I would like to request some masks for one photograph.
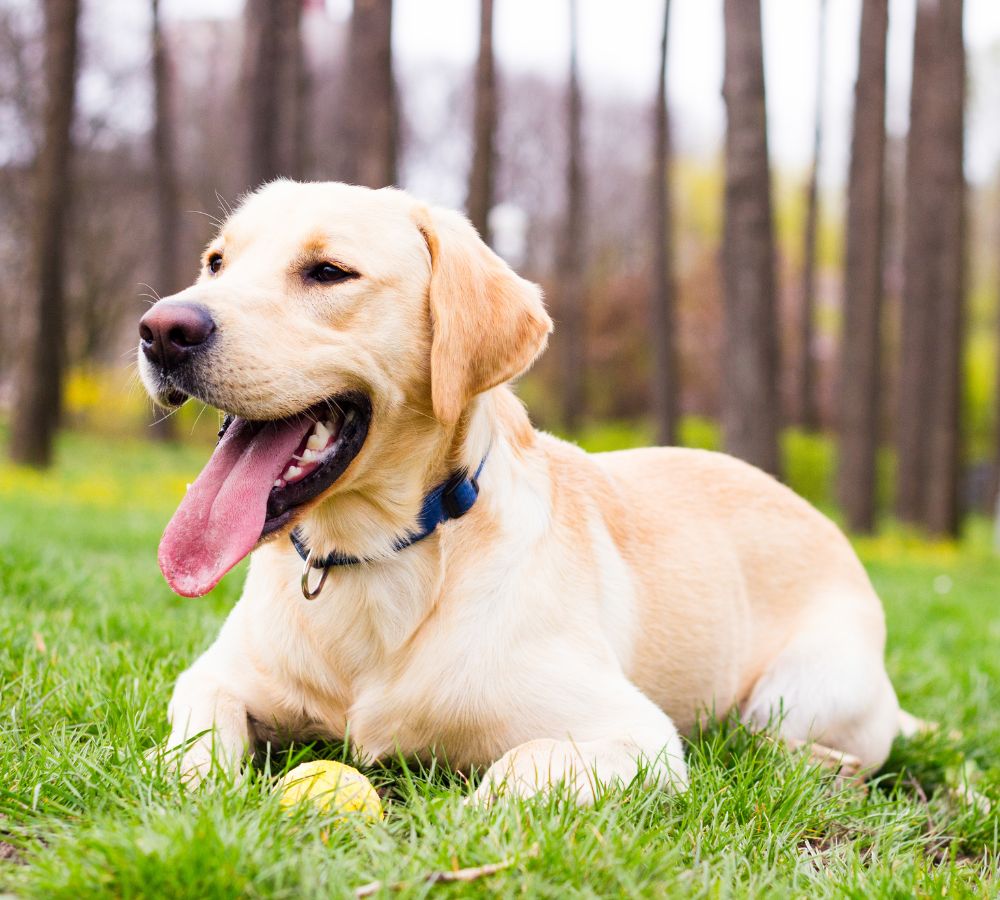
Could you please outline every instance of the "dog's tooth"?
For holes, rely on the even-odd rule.
[[[312,449],[318,450],[323,448],[327,442],[330,436],[330,431],[324,422],[317,422],[314,428],[313,435],[307,445]],[[318,442],[317,446],[312,446],[312,441],[315,437]]]
[[[319,454],[312,449],[306,449],[301,456],[301,461],[304,463],[309,463],[314,461],[319,458]]]
[[[274,483],[273,487],[276,488],[281,488],[283,484],[283,481],[279,478],[274,481]]]
[[[318,451],[324,448],[325,442],[325,438],[319,437],[321,436],[314,432],[309,438],[306,445],[307,451]]]
[[[303,470],[296,466],[292,465],[287,468],[282,477],[287,481],[289,481],[301,475]]]

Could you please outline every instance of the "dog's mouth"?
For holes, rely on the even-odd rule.
[[[280,420],[257,421],[227,416],[215,451],[181,503],[167,527],[160,544],[159,564],[167,581],[178,594],[199,597],[210,590],[264,538],[291,523],[311,503],[338,481],[363,446],[371,420],[371,402],[365,395],[352,393],[339,396],[297,415]]]

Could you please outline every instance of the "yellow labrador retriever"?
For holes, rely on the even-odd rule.
[[[277,181],[248,197],[208,247],[197,284],[154,305],[140,323],[142,376],[153,397],[170,407],[194,396],[228,413],[219,444],[165,531],[158,556],[164,575],[178,594],[201,596],[252,551],[247,585],[213,645],[179,678],[170,707],[171,747],[183,745],[183,771],[201,776],[215,758],[233,769],[260,739],[347,737],[366,759],[437,754],[457,767],[488,767],[477,796],[487,801],[505,790],[526,796],[563,781],[586,803],[600,786],[645,773],[649,784],[682,789],[687,779],[679,732],[690,730],[704,712],[734,709],[755,729],[772,725],[786,742],[823,744],[849,770],[877,768],[906,722],[884,668],[885,623],[879,599],[845,537],[826,518],[769,476],[726,455],[671,447],[592,455],[534,429],[506,383],[526,370],[543,349],[552,326],[538,287],[518,277],[457,213],[426,207],[399,190]]]

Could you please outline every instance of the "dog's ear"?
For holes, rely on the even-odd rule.
[[[445,424],[455,424],[473,396],[512,379],[526,370],[544,348],[553,325],[544,308],[540,287],[521,278],[482,241],[471,224],[460,214],[444,210],[419,207],[413,216],[429,248],[432,269],[429,292],[432,329],[431,372],[432,399],[435,416]]]

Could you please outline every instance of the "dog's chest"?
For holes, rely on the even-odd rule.
[[[503,553],[480,552],[468,559],[451,558],[450,568],[422,562],[419,550],[400,555],[400,565],[371,570],[331,571],[324,594],[310,603],[282,582],[280,603],[265,589],[279,587],[274,581],[248,583],[247,600],[252,597],[255,640],[271,658],[274,675],[268,706],[258,718],[282,720],[291,736],[317,734],[335,738],[347,736],[369,756],[422,755],[432,750],[455,766],[489,764],[510,747],[550,731],[561,710],[559,683],[568,678],[565,665],[552,667],[546,660],[576,661],[593,650],[575,651],[574,634],[585,647],[593,643],[587,636],[603,632],[597,600],[600,584],[566,563],[559,550],[537,541]],[[548,586],[557,583],[575,601],[569,609]]]
[[[457,766],[487,763],[512,745],[511,723],[521,724],[505,670],[500,624],[489,618],[500,604],[486,597],[481,604],[465,602],[454,616],[435,608],[429,616],[427,596],[373,594],[369,583],[363,593],[346,594],[350,581],[341,579],[330,594],[304,607],[300,598],[287,597],[288,603],[259,607],[252,627],[259,654],[269,659],[266,691],[255,693],[262,707],[252,711],[256,720],[272,722],[289,737],[347,737],[369,757],[382,757],[399,752],[419,757],[431,749]]]
[[[475,644],[455,641],[437,644],[415,657],[397,661],[397,665],[369,673],[355,684],[354,701],[346,712],[350,738],[368,756],[380,758],[399,753],[408,756],[426,757],[432,753],[456,767],[488,764],[513,744],[519,742],[519,735],[511,728],[521,725],[514,711],[516,702],[503,679],[482,664],[485,648],[477,649]]]

